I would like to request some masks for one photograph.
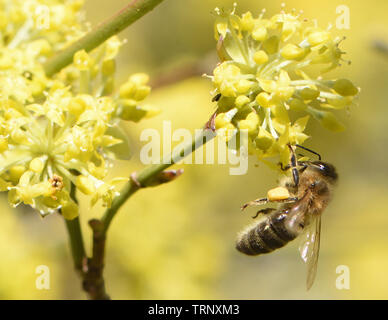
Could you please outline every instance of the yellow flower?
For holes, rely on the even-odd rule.
[[[340,66],[344,52],[339,48],[342,38],[334,36],[331,31],[319,28],[293,11],[289,13],[283,11],[268,19],[264,17],[264,10],[257,17],[249,11],[240,17],[236,13],[236,5],[232,11],[216,9],[215,36],[217,43],[217,52],[222,62],[215,68],[211,78],[215,87],[214,94],[218,95],[217,104],[216,129],[224,135],[224,131],[229,128],[235,131],[248,129],[249,135],[248,139],[249,153],[256,153],[260,160],[267,157],[280,157],[281,161],[287,161],[289,154],[288,144],[301,144],[309,137],[304,132],[310,115],[324,127],[334,131],[342,131],[343,127],[329,109],[333,110],[346,108],[352,105],[354,98],[360,90],[347,79],[324,79],[321,74]],[[293,112],[305,113],[305,116],[293,122]]]
[[[112,160],[121,158],[128,159],[129,151],[126,136],[120,128],[120,120],[131,120],[136,122],[145,117],[154,116],[160,110],[151,106],[142,106],[141,102],[149,95],[148,76],[142,73],[133,75],[118,89],[115,84],[116,58],[123,43],[116,35],[90,53],[82,50],[74,55],[72,64],[53,77],[46,77],[43,65],[51,56],[82,36],[87,29],[80,13],[83,0],[64,1],[60,0],[0,0],[0,191],[7,192],[10,204],[14,206],[23,203],[30,205],[44,215],[59,210],[66,219],[74,219],[78,214],[78,205],[70,196],[70,189],[73,184],[82,192],[92,197],[93,202],[102,199],[103,205],[109,206],[118,193],[114,188],[120,178],[113,179],[109,182],[104,181]]]

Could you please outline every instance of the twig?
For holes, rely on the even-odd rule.
[[[84,271],[83,276],[83,288],[88,294],[91,299],[96,300],[109,300],[110,298],[108,294],[106,293],[105,284],[103,276],[105,249],[106,234],[103,231],[103,225],[101,221],[96,219],[89,220],[89,224],[93,231],[93,251],[92,258],[87,259],[87,264]]]
[[[103,277],[105,242],[105,235],[102,231],[103,225],[101,221],[96,219],[89,220],[89,224],[93,231],[93,249],[91,258],[87,258],[84,246],[84,244],[79,219],[78,217],[72,220],[65,220],[70,240],[71,248],[75,269],[81,278],[83,288],[90,298],[94,300],[105,300],[110,299],[105,290],[105,285]],[[73,200],[78,203],[76,196],[76,188],[72,182],[70,191],[70,195]]]
[[[139,172],[136,176],[136,181],[130,180],[121,191],[119,196],[116,197],[113,201],[111,207],[106,210],[101,220],[103,224],[103,232],[106,233],[113,218],[124,203],[136,192],[143,186],[146,186],[151,183],[153,179],[166,169],[182,159],[183,155],[188,155],[215,137],[216,133],[211,130],[203,130],[201,134],[190,144],[185,147],[179,154],[174,155],[170,154],[162,163],[149,166]]]
[[[112,36],[120,32],[143,16],[154,8],[164,0],[132,0],[129,4],[115,15],[105,22],[104,22],[83,37],[62,51],[57,54],[51,59],[45,63],[44,68],[47,76],[51,76],[53,75],[68,65],[73,61],[73,57],[76,52],[83,49],[88,52],[97,47]]]

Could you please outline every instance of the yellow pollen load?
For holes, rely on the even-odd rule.
[[[291,197],[290,196],[288,189],[287,189],[283,187],[277,187],[272,189],[267,192],[267,197],[269,201],[274,201],[285,200]]]

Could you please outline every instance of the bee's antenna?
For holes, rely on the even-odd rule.
[[[312,150],[297,144],[295,146],[299,148],[303,149],[311,153],[316,155],[317,157],[318,155],[318,158],[321,162],[321,155],[318,153]]]

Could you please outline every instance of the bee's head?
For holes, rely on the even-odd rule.
[[[312,167],[316,170],[323,176],[328,179],[331,180],[332,183],[335,183],[337,181],[338,177],[338,175],[334,166],[328,163],[320,161],[314,161],[312,162],[311,163]]]

